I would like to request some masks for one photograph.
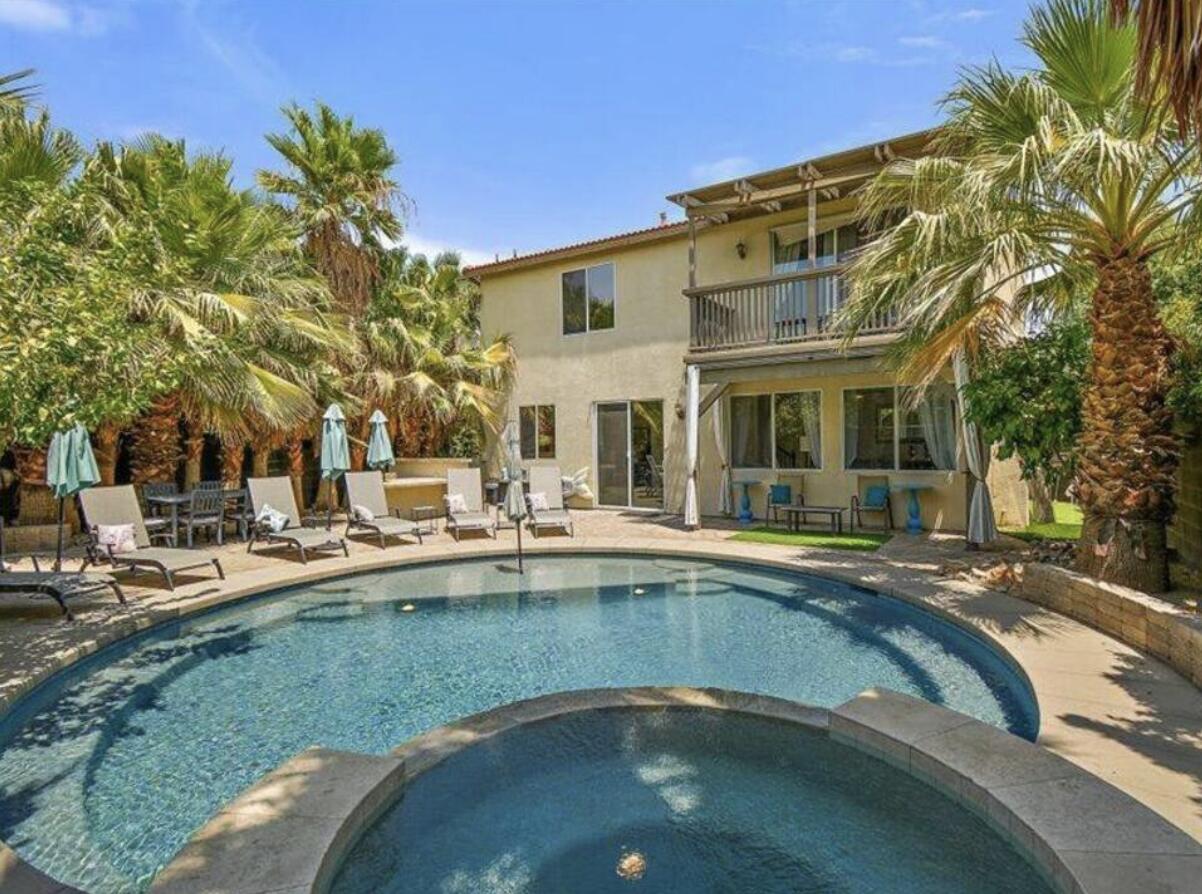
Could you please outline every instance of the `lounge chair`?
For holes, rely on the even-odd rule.
[[[315,523],[316,519],[302,519],[296,504],[291,479],[285,476],[266,478],[248,478],[248,492],[254,516],[256,520],[252,526],[247,552],[251,552],[256,542],[262,540],[270,544],[281,544],[290,546],[298,550],[303,564],[308,562],[308,551],[341,550],[345,556],[349,556],[345,538],[327,529],[308,526],[304,522]],[[266,505],[288,516],[286,527],[279,531],[273,531],[264,523],[258,521],[259,514]]]
[[[381,548],[385,547],[386,537],[391,536],[399,537],[414,536],[421,544],[421,529],[416,522],[400,517],[400,510],[396,509],[390,514],[384,489],[382,472],[378,471],[345,472],[348,511],[347,536],[354,530],[373,532],[378,536]],[[356,511],[359,506],[373,515],[369,520],[359,516]]]
[[[225,577],[218,558],[208,553],[169,547],[156,547],[152,545],[133,487],[128,485],[89,488],[80,492],[79,497],[86,523],[93,540],[89,561],[105,560],[112,564],[115,569],[127,568],[135,573],[142,568],[156,571],[164,577],[169,589],[175,590],[174,576],[180,572],[212,565],[221,580]],[[133,525],[136,550],[116,553],[109,549],[102,549],[97,540],[97,528],[102,525]]]
[[[857,493],[851,496],[850,515],[851,529],[853,533],[857,525],[863,530],[865,527],[863,523],[862,514],[866,512],[879,514],[882,518],[884,530],[891,530],[893,513],[889,487],[889,480],[887,476],[867,476],[857,475],[856,479],[857,485]]]
[[[128,605],[124,594],[116,580],[107,574],[72,572],[44,572],[38,569],[36,556],[32,556],[35,571],[29,572],[10,571],[5,561],[4,522],[0,517],[0,593],[37,594],[48,596],[58,604],[67,620],[74,620],[74,616],[66,604],[66,598],[93,592],[110,587],[122,605]]]
[[[529,487],[526,499],[529,512],[528,525],[536,538],[541,528],[559,528],[574,537],[574,525],[571,517],[563,502],[562,477],[559,466],[532,466],[529,470]],[[540,493],[544,494],[548,505],[547,509],[536,510],[533,505],[533,496]]]
[[[489,532],[495,540],[496,534],[496,522],[483,506],[483,490],[480,469],[450,468],[447,472],[447,493],[444,498],[447,516],[446,526],[458,541],[462,530],[479,530]],[[451,498],[455,495],[461,495],[467,508],[463,511],[451,512]]]

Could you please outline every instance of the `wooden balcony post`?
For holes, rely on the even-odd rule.
[[[820,282],[817,278],[805,283],[805,330],[807,335],[815,335],[820,331],[819,320],[819,305],[818,294],[820,290]],[[807,219],[808,233],[808,246],[811,270],[817,270],[817,192],[812,184],[808,191],[808,215]]]

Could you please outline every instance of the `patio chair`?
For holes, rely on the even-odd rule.
[[[881,513],[884,529],[892,530],[892,504],[887,476],[865,476],[857,475],[857,492],[851,498],[849,523],[852,532],[858,524],[863,529],[862,513]]]
[[[485,510],[483,504],[483,490],[480,469],[450,468],[447,471],[447,491],[444,499],[447,517],[446,526],[458,542],[462,530],[479,530],[491,533],[492,537],[496,539],[496,522]],[[452,511],[452,503],[455,496],[462,497],[464,509]]]
[[[354,530],[373,532],[378,536],[381,548],[385,548],[387,536],[401,537],[414,536],[421,543],[421,527],[414,521],[400,517],[400,510],[396,509],[390,514],[384,489],[382,471],[366,471],[362,472],[348,472],[344,474],[348,508],[347,537]],[[366,510],[370,517],[361,514],[360,510]]]
[[[779,482],[768,484],[765,511],[765,519],[770,519],[773,524],[780,522],[780,508],[786,506],[804,504],[804,494],[800,482],[795,491],[793,485],[777,481]]]
[[[216,482],[217,488],[200,486],[210,485],[214,482],[202,482],[191,493],[187,514],[183,521],[186,531],[187,548],[192,548],[194,541],[194,532],[199,529],[204,530],[210,529],[216,531],[216,542],[220,545],[224,540],[225,500],[220,482]]]
[[[5,561],[4,522],[0,517],[0,593],[11,593],[27,595],[46,595],[57,603],[67,620],[74,620],[74,616],[66,603],[66,599],[108,588],[113,590],[122,606],[128,605],[124,594],[116,580],[107,574],[72,572],[45,572],[40,570],[35,556],[31,556],[35,570],[31,572],[11,571]]]
[[[133,487],[128,485],[89,488],[80,492],[79,499],[92,541],[89,561],[107,560],[116,569],[126,568],[135,573],[143,568],[155,571],[163,576],[170,590],[175,590],[174,576],[181,572],[212,565],[221,580],[225,578],[219,559],[211,554],[169,547],[156,547],[152,545]],[[136,548],[128,552],[114,553],[111,548],[102,549],[97,539],[97,528],[102,525],[133,525]]]
[[[145,525],[152,538],[156,536],[166,536],[170,542],[169,531],[171,524],[170,518],[163,514],[163,507],[151,504],[147,500],[147,496],[170,495],[178,494],[178,489],[174,482],[151,482],[141,485],[139,503]]]
[[[265,478],[249,478],[247,483],[250,502],[256,520],[252,526],[247,552],[251,552],[256,542],[262,540],[270,544],[286,545],[298,550],[302,563],[308,563],[308,551],[339,550],[350,557],[345,538],[326,529],[313,526],[317,520],[312,518],[302,519],[296,504],[290,477],[284,476]],[[279,531],[274,531],[265,523],[257,520],[265,505],[287,516],[285,527]]]
[[[529,471],[529,490],[526,498],[529,511],[528,525],[536,538],[541,528],[560,528],[574,538],[574,525],[571,517],[563,502],[563,489],[561,472],[559,466],[532,466]],[[535,510],[534,497],[541,493],[545,497],[548,508]]]

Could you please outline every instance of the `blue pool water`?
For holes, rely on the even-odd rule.
[[[416,779],[351,849],[330,894],[609,894],[736,894],[1050,894],[1050,888],[1023,858],[976,816],[903,772],[804,727],[761,718],[679,709],[586,711],[511,730],[460,752]]]
[[[285,759],[311,745],[382,754],[422,730],[503,703],[555,691],[588,687],[679,684],[752,691],[830,707],[871,686],[885,686],[944,704],[1032,739],[1037,723],[1033,697],[1014,671],[990,648],[957,628],[900,602],[818,578],[679,559],[582,556],[531,558],[523,579],[489,560],[435,565],[347,578],[283,592],[160,628],[115,645],[50,680],[0,721],[0,837],[36,866],[62,880],[99,894],[139,891],[217,808]]]

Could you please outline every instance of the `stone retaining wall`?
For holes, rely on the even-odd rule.
[[[1024,567],[1019,595],[1031,602],[1048,607],[1102,631],[1135,648],[1161,659],[1202,689],[1202,617],[1153,597],[1125,587],[1100,581],[1064,568],[1048,564],[1029,564]]]

